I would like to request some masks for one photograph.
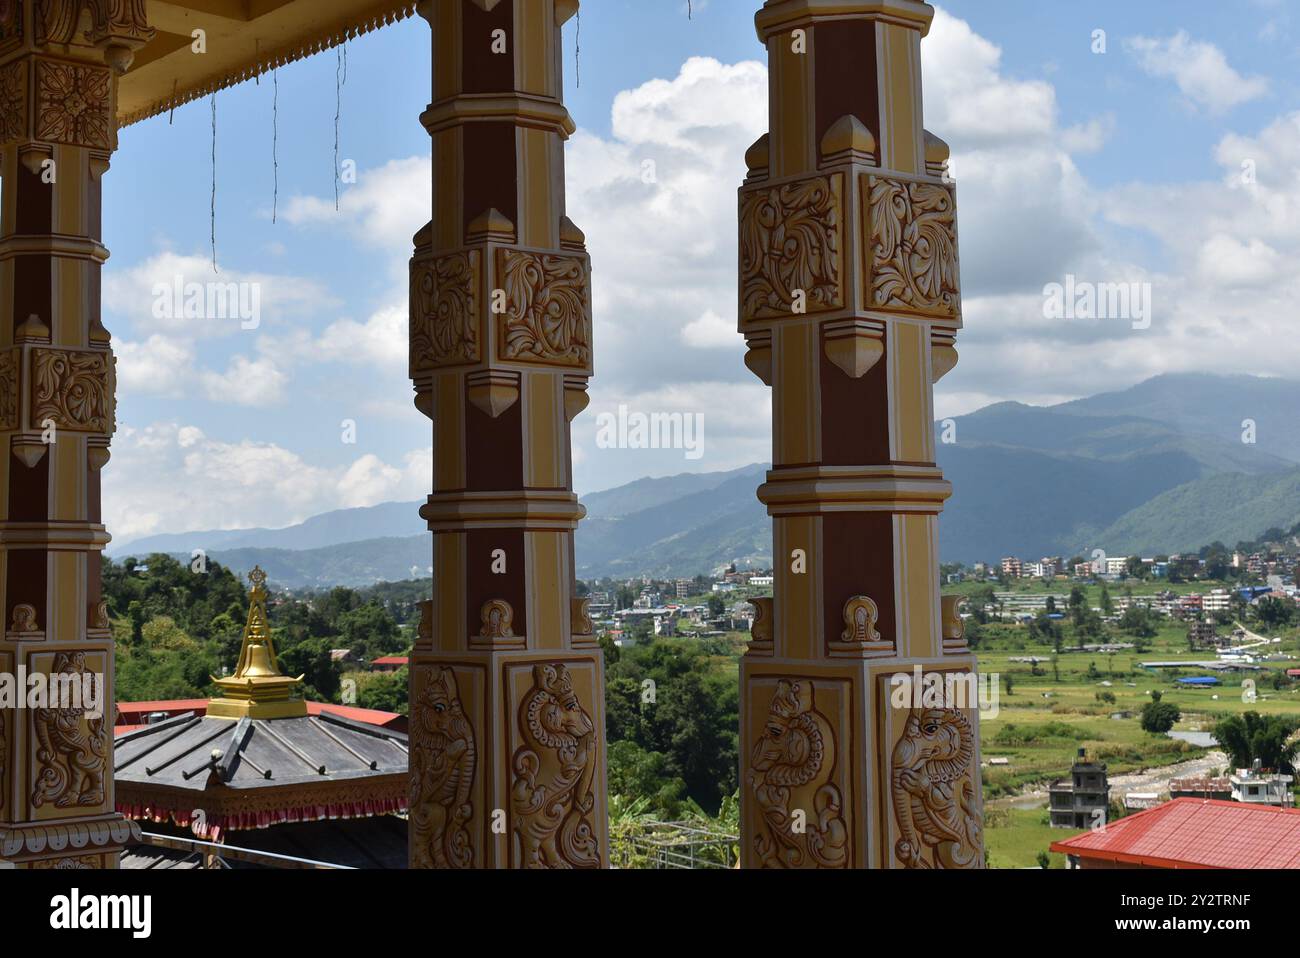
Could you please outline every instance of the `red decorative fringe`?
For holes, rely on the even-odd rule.
[[[252,812],[227,815],[206,815],[201,818],[193,812],[185,812],[175,809],[123,804],[117,805],[117,811],[130,819],[158,823],[172,823],[184,828],[189,828],[197,839],[218,843],[224,832],[271,828],[277,825],[329,820],[343,820],[406,813],[408,809],[405,799],[377,799],[365,801],[281,809],[270,812]]]

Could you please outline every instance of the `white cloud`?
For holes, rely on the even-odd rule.
[[[684,342],[694,348],[705,349],[728,348],[735,350],[743,343],[734,322],[729,322],[712,310],[708,310],[700,317],[684,326],[681,333]]]
[[[1214,114],[1221,114],[1234,107],[1263,96],[1268,90],[1268,82],[1260,76],[1245,77],[1233,68],[1222,51],[1211,42],[1192,40],[1185,30],[1167,38],[1135,37],[1125,40],[1125,47],[1133,54],[1144,71],[1154,77],[1172,79],[1188,100]]]
[[[408,453],[399,465],[387,464],[368,453],[351,462],[335,466],[321,466],[282,446],[248,440],[229,442],[207,436],[196,426],[162,422],[142,428],[122,427],[114,439],[114,459],[104,473],[105,522],[120,543],[158,532],[208,528],[281,527],[332,509],[414,499],[426,494],[431,470],[431,448]]]
[[[333,197],[296,196],[290,199],[282,217],[291,224],[302,226],[341,223],[372,246],[403,253],[408,259],[413,251],[412,237],[429,219],[429,212],[432,208],[432,167],[428,155],[393,160],[378,168],[359,172],[357,184],[346,189],[342,194],[336,212]]]
[[[267,355],[253,359],[241,355],[233,357],[225,373],[217,373],[209,370],[201,371],[200,382],[208,399],[247,406],[264,406],[278,402],[283,398],[283,388],[287,380],[286,374],[279,369],[274,359]]]
[[[214,274],[209,259],[163,251],[128,268],[105,270],[103,282],[104,312],[125,322],[140,335],[163,334],[193,339],[232,335],[254,328],[248,320],[242,319],[236,305],[256,307],[258,320],[270,322],[289,316],[311,314],[336,306],[338,302],[316,281],[292,275],[224,269]],[[224,293],[233,283],[237,287],[236,298],[215,300],[215,305],[230,304],[225,316],[187,316],[186,311],[195,283],[202,289],[199,301],[207,303],[209,287]]]

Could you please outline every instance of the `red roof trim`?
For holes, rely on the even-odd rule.
[[[1294,851],[1300,832],[1300,810],[1209,799],[1183,797],[1122,819],[1098,832],[1090,831],[1049,845],[1051,851],[1087,859],[1164,868],[1187,869],[1300,868],[1300,851]]]

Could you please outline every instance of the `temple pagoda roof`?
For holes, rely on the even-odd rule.
[[[232,677],[214,680],[224,694],[207,702],[205,715],[192,710],[115,737],[114,764],[118,810],[130,818],[174,823],[189,828],[200,838],[219,840],[222,832],[323,819],[362,818],[405,811],[407,804],[408,743],[406,734],[325,711],[310,713],[302,699],[293,695],[302,678],[286,678],[281,672],[266,612],[266,575],[259,567],[250,572],[250,604],[238,663]]]
[[[132,66],[119,82],[118,117],[121,125],[128,125],[252,78],[412,15],[416,6],[415,0],[147,0],[148,24],[157,32],[136,54]],[[204,30],[207,51],[198,56],[192,51],[195,30]]]

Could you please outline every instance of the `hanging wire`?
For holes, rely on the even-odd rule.
[[[173,87],[173,92],[171,101],[171,105],[169,113],[169,126],[173,124],[174,114],[176,106],[176,96],[178,81],[174,78]]]
[[[215,91],[211,96],[212,157],[212,184],[210,214],[210,233],[212,264],[214,273],[218,272],[216,256],[215,229],[215,209],[217,185],[216,168],[217,107]]]
[[[346,81],[346,43],[338,47],[336,66],[336,110],[334,130],[335,135],[334,144],[334,181],[335,203],[336,213],[339,209],[340,181],[339,151],[341,114],[341,98],[342,88]]]
[[[576,86],[580,89],[581,83],[580,63],[581,43],[581,8],[577,13],[577,28],[575,47],[575,68]]]
[[[273,199],[273,226],[276,222],[278,207],[278,69],[273,71]]]
[[[692,0],[687,0],[688,4],[688,19],[693,20]]]

